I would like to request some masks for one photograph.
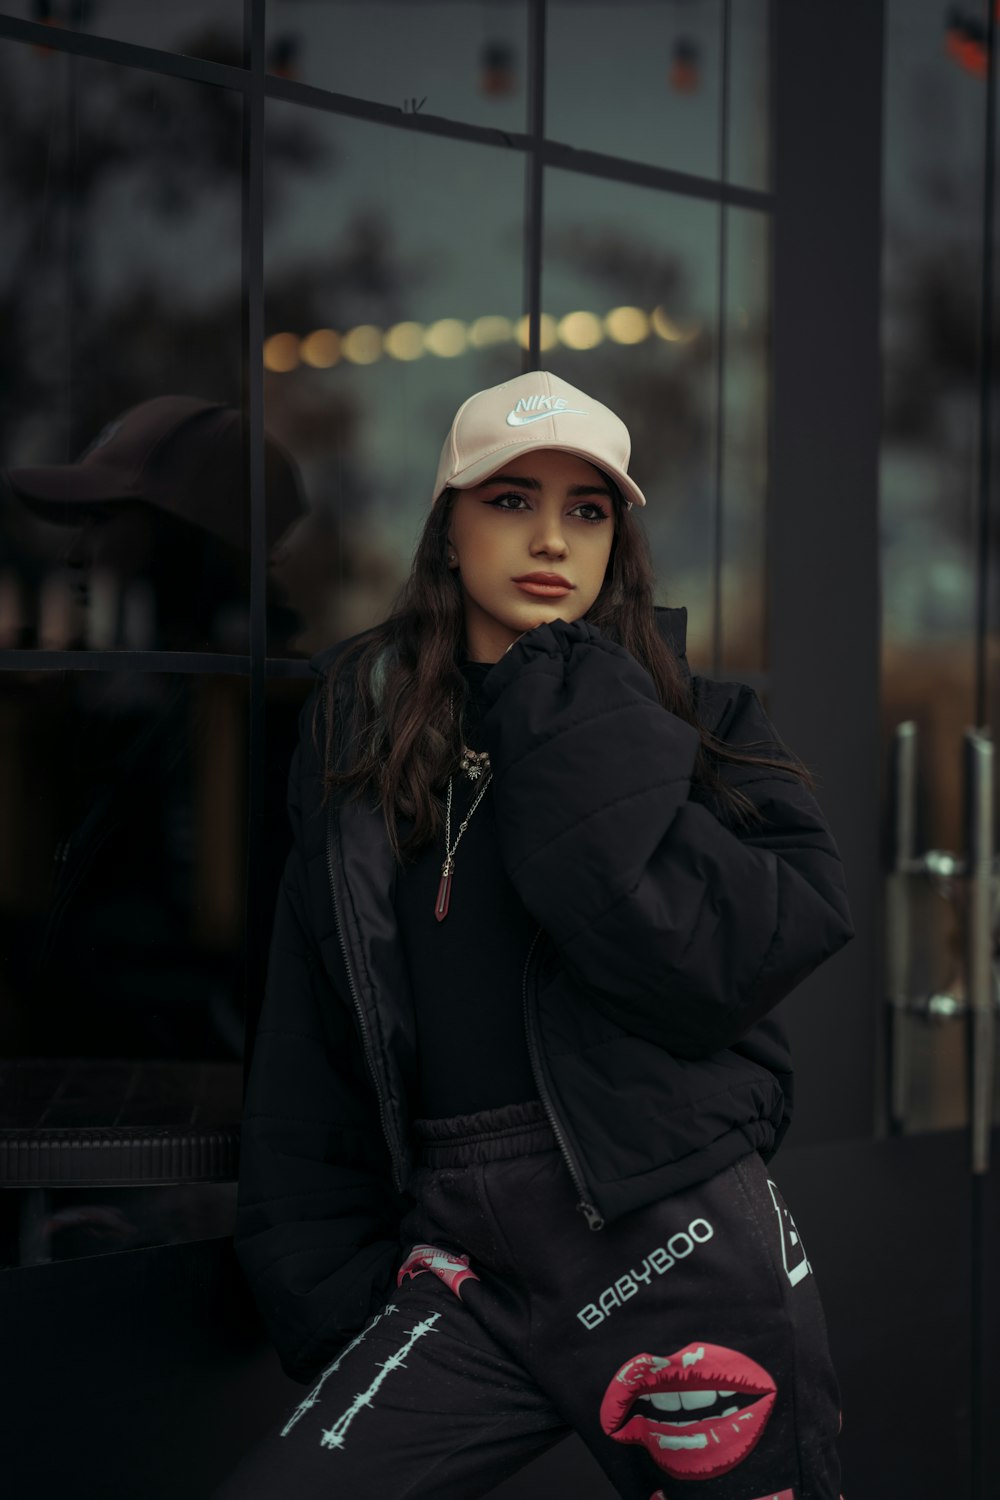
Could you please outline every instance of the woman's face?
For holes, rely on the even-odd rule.
[[[599,594],[609,560],[615,528],[614,503],[610,486],[598,469],[585,460],[556,449],[540,449],[511,460],[502,470],[474,488],[457,491],[447,539],[458,560],[450,563],[462,584],[468,656],[475,661],[496,661],[523,632],[558,618],[571,622],[585,614]],[[558,575],[557,583],[530,582],[531,574]]]

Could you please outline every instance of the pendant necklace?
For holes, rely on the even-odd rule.
[[[451,840],[451,817],[453,786],[453,775],[449,775],[446,806],[445,855],[435,905],[435,918],[440,922],[448,915],[455,854],[459,842],[492,779],[488,752],[475,752],[464,745],[459,768],[475,782],[485,771],[485,777],[465,817],[460,824],[453,844]],[[450,700],[450,709],[453,717],[453,696]]]

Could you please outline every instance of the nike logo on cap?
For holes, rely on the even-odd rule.
[[[525,398],[521,398],[506,416],[507,425],[514,427],[528,424],[555,415],[571,414],[588,415],[585,410],[570,407],[564,398],[547,395],[535,395]]]

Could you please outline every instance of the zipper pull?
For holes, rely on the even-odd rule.
[[[582,1201],[576,1205],[577,1210],[583,1213],[587,1220],[588,1226],[591,1230],[601,1230],[604,1226],[604,1221],[595,1207],[586,1201]]]

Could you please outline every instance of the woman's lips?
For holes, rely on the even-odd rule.
[[[719,1476],[743,1461],[761,1437],[777,1397],[774,1382],[763,1368],[736,1350],[708,1344],[690,1344],[668,1357],[641,1354],[626,1362],[610,1382],[600,1409],[603,1430],[617,1441],[643,1444],[656,1463],[675,1478],[704,1478]]]
[[[518,588],[525,592],[538,597],[560,598],[572,591],[570,585],[542,583],[534,581],[520,581],[514,580]]]

